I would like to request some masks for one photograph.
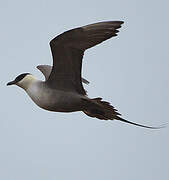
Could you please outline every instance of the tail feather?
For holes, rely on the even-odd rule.
[[[167,127],[166,126],[166,124],[156,127],[143,125],[141,124],[135,123],[127,120],[120,117],[119,116],[117,120],[119,120],[123,122],[137,126],[145,128],[154,129],[159,129]]]
[[[102,101],[102,98],[98,97],[100,98],[96,98],[88,100],[85,99],[85,102],[86,100],[88,104],[87,104],[88,106],[87,110],[83,111],[85,114],[91,117],[94,117],[103,120],[117,120],[130,124],[141,127],[146,128],[155,129],[159,129],[165,127],[165,125],[163,126],[155,127],[143,125],[126,120],[120,117],[118,117],[122,115],[111,105],[109,104],[111,103],[104,101]]]

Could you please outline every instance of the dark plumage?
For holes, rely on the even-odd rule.
[[[64,89],[74,91],[81,94],[85,95],[86,93],[82,84],[81,77],[81,72],[83,55],[85,50],[94,46],[114,36],[117,36],[118,30],[116,29],[119,29],[123,23],[123,21],[108,21],[106,22],[96,23],[67,31],[54,38],[54,39],[50,41],[50,45],[52,53],[53,59],[53,66],[52,71],[47,82],[49,82],[50,86],[59,88],[62,90]]]
[[[15,78],[15,83],[16,83],[22,80],[26,75],[31,74],[29,73],[24,73],[22,74],[21,74]]]

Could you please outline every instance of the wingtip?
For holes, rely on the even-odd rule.
[[[39,65],[35,67],[40,70],[42,67],[50,67],[50,65],[49,65],[41,64],[43,65]]]
[[[41,65],[36,66],[37,70],[38,68],[39,70]]]
[[[117,23],[122,25],[123,23],[124,25],[124,21],[113,21],[111,22]]]

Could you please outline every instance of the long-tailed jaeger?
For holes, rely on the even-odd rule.
[[[45,81],[38,80],[36,77],[29,73],[25,73],[18,76],[12,81],[6,85],[12,85],[14,84],[24,89],[33,101],[40,107],[46,110],[58,112],[67,112],[82,111],[88,116],[97,118],[103,120],[118,120],[138,126],[156,129],[161,127],[152,127],[139,124],[126,120],[120,117],[121,114],[108,102],[104,101],[100,97],[92,99],[88,97],[86,92],[81,82],[87,83],[89,82],[81,77],[82,59],[83,59],[84,51],[112,37],[117,36],[118,30],[124,22],[122,21],[109,21],[105,22],[101,22],[88,25],[73,29],[65,32],[59,35],[50,41],[50,45],[53,58],[53,66],[41,65],[36,67],[43,73],[45,77]]]

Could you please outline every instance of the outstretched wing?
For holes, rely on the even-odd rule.
[[[77,28],[67,31],[51,40],[50,45],[52,53],[53,59],[53,66],[52,71],[47,81],[48,85],[53,87],[51,88],[59,89],[65,91],[72,91],[85,95],[86,93],[83,87],[81,79],[82,58],[85,50],[94,46],[114,36],[117,36],[118,30],[116,29],[119,29],[123,23],[122,21],[109,21],[107,22],[102,22],[84,26],[79,28]]]

